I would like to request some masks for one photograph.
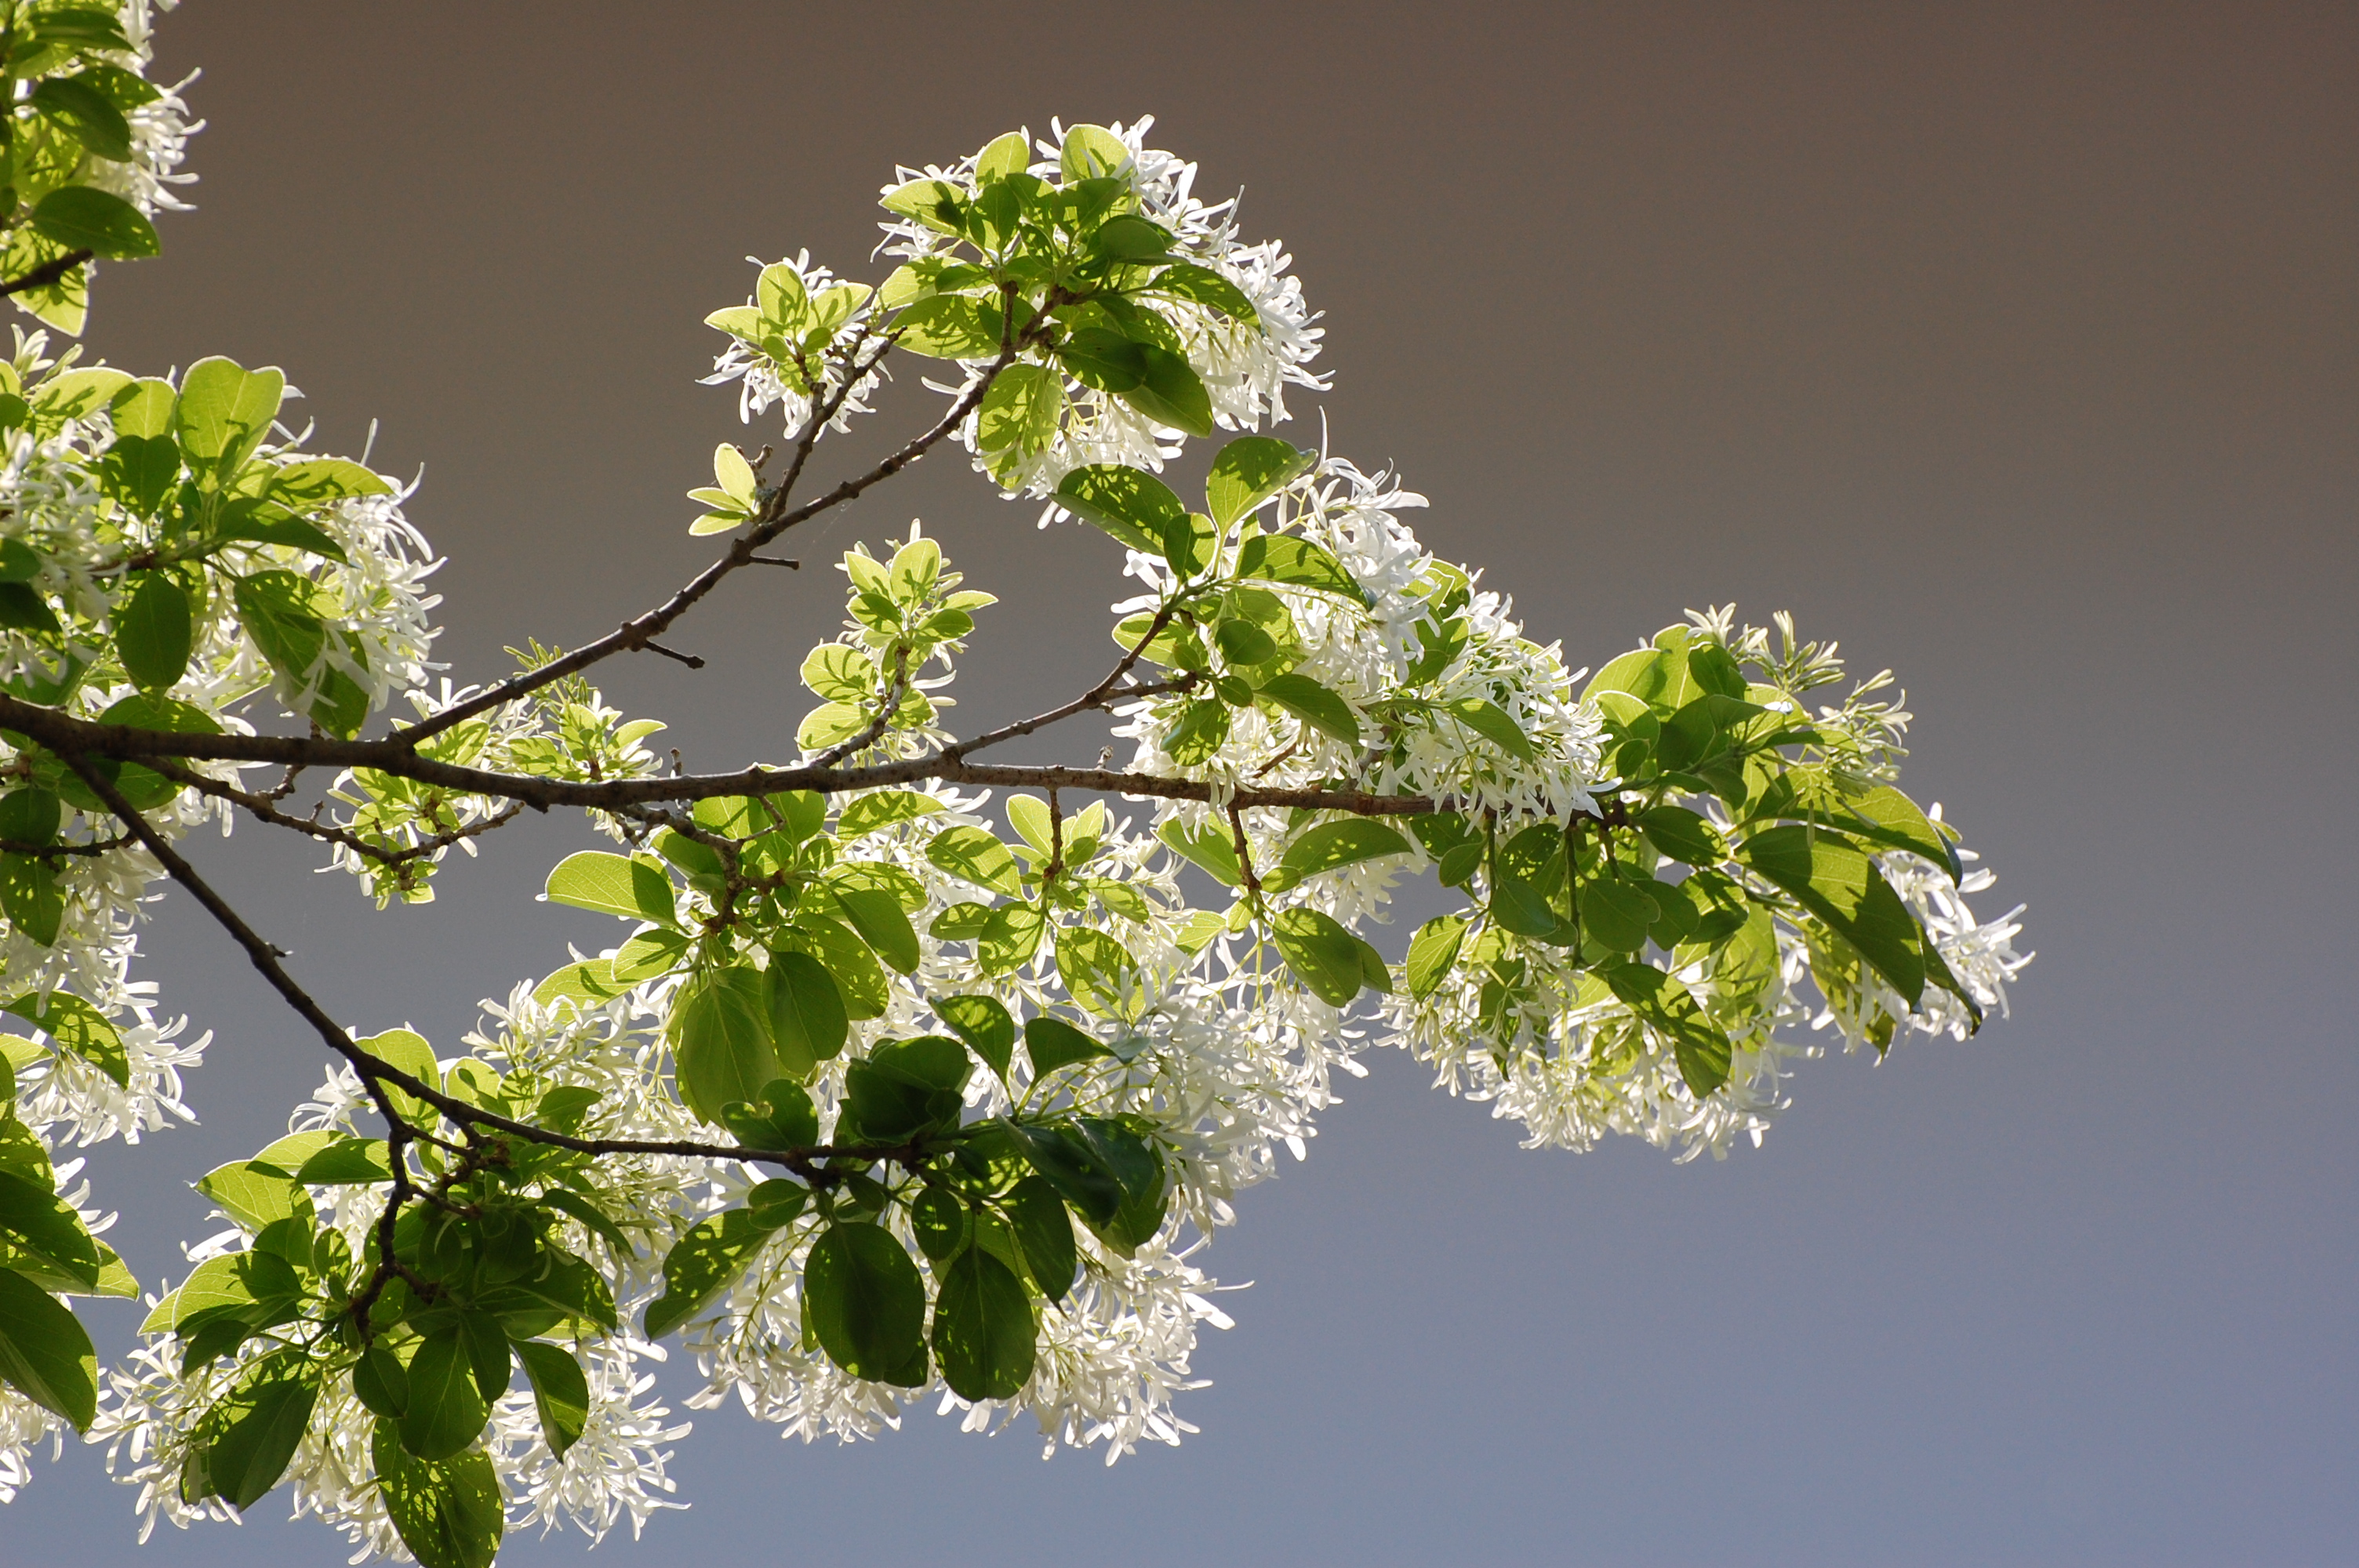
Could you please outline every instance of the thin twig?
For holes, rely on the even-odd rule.
[[[0,297],[5,297],[56,283],[74,268],[92,260],[94,253],[87,248],[77,248],[39,265],[16,279],[0,284]]]

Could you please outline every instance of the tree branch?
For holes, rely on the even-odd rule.
[[[94,253],[87,248],[77,248],[39,265],[18,278],[0,283],[0,297],[7,297],[58,282],[69,272],[92,259]]]

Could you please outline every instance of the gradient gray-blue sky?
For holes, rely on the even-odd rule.
[[[692,384],[712,346],[701,316],[746,292],[745,256],[798,250],[867,276],[874,190],[896,163],[945,159],[1016,124],[1159,114],[1158,135],[1290,248],[1328,329],[1336,387],[1293,427],[1366,462],[1392,460],[1435,502],[1421,532],[1515,593],[1534,629],[1593,664],[1705,601],[1791,610],[1867,668],[1895,667],[1919,717],[1908,784],[1967,827],[2040,949],[2012,1020],[1973,1041],[1809,1065],[1766,1148],[1682,1168],[1639,1146],[1544,1154],[1386,1057],[1209,1254],[1239,1325],[1201,1346],[1190,1443],[1119,1465],[961,1435],[926,1413],[877,1445],[808,1448],[711,1411],[674,1463],[692,1510],[601,1550],[626,1563],[733,1558],[1336,1562],[2318,1563],[2350,1560],[2359,1490],[2351,828],[2359,428],[2359,24],[2335,5],[1234,6],[343,5],[212,1],[164,20],[165,68],[200,65],[197,212],[165,222],[166,257],[100,279],[94,346],[142,371],[218,352],[285,365],[326,443],[427,471],[411,513],[440,547],[454,676],[494,674],[503,643],[592,636],[702,560],[679,496],[736,425],[730,395]],[[437,906],[381,916],[301,852],[246,834],[204,853],[339,1015],[372,1029],[411,1019],[448,1045],[490,996],[606,933],[530,896],[578,828],[534,823],[447,871]],[[810,540],[806,557],[926,518],[977,584],[999,593],[962,688],[970,724],[1029,709],[1103,664],[1114,552],[997,502],[957,460],[934,460]],[[217,1042],[191,1093],[206,1122],[94,1165],[142,1273],[171,1271],[204,1206],[170,1184],[266,1141],[321,1072],[317,1050],[180,899],[158,910],[152,974]],[[836,614],[831,572],[735,586],[683,639],[713,666],[632,665],[607,685],[708,767],[781,753],[804,702],[791,671]],[[277,1513],[133,1549],[127,1499],[76,1453],[0,1517],[6,1562],[320,1563],[337,1542]],[[906,381],[844,460],[926,407]]]

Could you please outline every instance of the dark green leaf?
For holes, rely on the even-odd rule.
[[[426,1335],[408,1365],[408,1405],[400,1423],[400,1444],[410,1454],[426,1460],[448,1459],[475,1442],[488,1419],[488,1408],[477,1385],[473,1364],[459,1326],[453,1323]]]
[[[42,593],[27,583],[17,581],[0,582],[0,627],[53,635],[61,634],[63,628]]]
[[[552,1454],[560,1459],[586,1428],[589,1401],[586,1376],[573,1354],[558,1346],[537,1341],[523,1341],[514,1346],[523,1364],[534,1394],[536,1409],[545,1439]]]
[[[117,654],[127,674],[140,687],[157,690],[173,686],[184,674],[191,652],[193,633],[189,597],[182,586],[163,571],[136,573],[137,580],[115,621]]]
[[[132,158],[131,129],[122,111],[92,84],[71,76],[41,81],[26,100],[36,112],[60,124],[92,153],[104,159],[122,163]]]
[[[1211,269],[1193,263],[1180,262],[1160,270],[1148,285],[1150,290],[1212,307],[1238,322],[1258,324],[1258,314],[1250,298],[1232,282]]]
[[[1068,1203],[1094,1225],[1112,1222],[1126,1196],[1123,1184],[1095,1150],[1072,1127],[1007,1123],[1035,1170]]]
[[[926,1036],[912,1040],[883,1043],[845,1069],[845,1108],[834,1137],[839,1143],[894,1143],[957,1126],[963,1106],[963,1087],[972,1069],[970,1057],[961,1042],[943,1036]]]
[[[1682,981],[1645,964],[1620,964],[1605,969],[1603,974],[1615,995],[1671,1044],[1683,1079],[1698,1099],[1711,1094],[1727,1081],[1732,1065],[1732,1045],[1727,1034],[1701,1011]]]
[[[883,968],[860,937],[840,921],[808,912],[799,912],[794,925],[781,934],[781,943],[793,950],[807,952],[825,967],[840,989],[848,1018],[856,1021],[881,1017],[890,1000],[889,983]]]
[[[1636,952],[1643,948],[1658,915],[1658,905],[1647,892],[1630,883],[1611,878],[1601,878],[1580,888],[1579,906],[1583,935],[1603,946],[1621,952]]]
[[[1078,1265],[1078,1251],[1071,1217],[1055,1186],[1038,1173],[1021,1179],[1001,1203],[1033,1281],[1050,1301],[1061,1301],[1071,1289]]]
[[[249,638],[288,685],[292,700],[306,702],[309,714],[332,733],[346,739],[356,733],[367,712],[367,696],[350,676],[329,661],[328,626],[314,611],[325,597],[309,579],[288,570],[266,570],[238,580],[233,592],[237,611]]]
[[[18,931],[44,947],[55,945],[58,936],[65,904],[65,894],[58,881],[55,866],[45,858],[9,851],[0,853],[0,911]]]
[[[251,1507],[277,1484],[308,1429],[320,1390],[321,1369],[299,1350],[278,1352],[255,1363],[230,1393],[208,1411],[193,1432],[183,1474],[182,1495],[190,1503],[215,1495],[240,1510]]]
[[[1119,394],[1134,409],[1158,423],[1200,438],[1211,436],[1215,428],[1208,391],[1187,359],[1176,351],[1152,345],[1142,345],[1138,351],[1143,361],[1143,381]]]
[[[926,1380],[929,1366],[923,1334],[926,1304],[923,1280],[901,1243],[879,1227],[863,1222],[831,1225],[812,1245],[806,1263],[804,1309],[816,1337],[830,1358],[856,1378],[906,1387],[917,1387]]]
[[[168,433],[148,437],[120,434],[106,454],[104,470],[112,493],[140,517],[153,517],[173,492],[179,480],[181,460],[177,443]]]
[[[408,1379],[406,1368],[392,1351],[380,1344],[364,1350],[352,1370],[352,1381],[355,1397],[374,1414],[397,1420],[406,1412],[408,1399]]]
[[[1044,1014],[1027,1022],[1024,1027],[1027,1053],[1036,1080],[1069,1064],[1111,1055],[1107,1048],[1094,1037],[1061,1019]]]
[[[1027,1291],[1013,1271],[983,1249],[970,1247],[959,1255],[941,1278],[934,1314],[933,1345],[945,1381],[960,1397],[975,1400],[1013,1398],[1027,1381],[1034,1367],[1036,1328]]]
[[[71,1422],[78,1431],[87,1431],[95,1416],[96,1361],[91,1340],[72,1313],[44,1291],[13,1271],[0,1267],[0,1378],[34,1401]]]
[[[1331,917],[1309,908],[1296,907],[1280,911],[1271,921],[1272,936],[1293,975],[1305,988],[1332,1007],[1346,1007],[1358,994],[1365,979],[1357,937]]]
[[[836,882],[830,888],[845,917],[883,964],[904,975],[914,972],[919,957],[918,936],[896,894],[882,889]]]
[[[414,1457],[395,1437],[396,1422],[379,1421],[372,1447],[381,1495],[402,1541],[424,1568],[491,1568],[500,1544],[505,1522],[505,1498],[490,1458],[478,1450],[437,1464]]]
[[[93,187],[78,185],[60,188],[45,196],[32,212],[31,224],[41,235],[71,249],[85,249],[103,258],[131,259],[158,254],[160,245],[151,222],[127,201]]]
[[[1664,855],[1693,866],[1709,866],[1725,859],[1726,849],[1710,822],[1693,811],[1672,806],[1658,806],[1639,814],[1638,824],[1648,841]]]
[[[1513,718],[1496,704],[1482,698],[1464,698],[1443,705],[1441,709],[1518,760],[1530,761],[1535,754],[1531,741]]]
[[[76,1211],[49,1188],[9,1172],[0,1172],[0,1238],[20,1250],[27,1250],[83,1285],[95,1288],[100,1281],[101,1259],[99,1245],[88,1232]]]

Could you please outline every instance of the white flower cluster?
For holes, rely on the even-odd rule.
[[[745,308],[759,313],[766,302],[842,300],[840,319],[808,318],[822,341],[786,342],[784,334],[734,335],[701,384],[717,385],[738,382],[740,421],[749,424],[774,406],[780,407],[787,438],[799,440],[816,409],[834,405],[821,431],[846,432],[852,416],[873,412],[867,400],[887,374],[870,345],[875,310],[865,287],[842,285],[828,267],[812,264],[808,250],[772,265],[746,258],[764,272],[764,285]],[[785,287],[780,273],[792,276],[793,287]]]
[[[1143,116],[1127,126],[1118,121],[1106,128],[1128,155],[1110,174],[1129,185],[1140,214],[1175,235],[1172,254],[1207,268],[1243,292],[1256,319],[1239,322],[1200,302],[1158,298],[1155,306],[1179,335],[1181,351],[1208,392],[1214,418],[1223,427],[1244,431],[1288,418],[1283,389],[1289,384],[1323,391],[1329,383],[1309,369],[1323,338],[1280,241],[1245,243],[1239,234],[1237,197],[1209,204],[1193,193],[1199,166],[1145,143],[1154,117]],[[1179,452],[1183,434],[1149,417],[1121,399],[1067,377],[1065,390],[1071,407],[1057,440],[1005,471],[980,451],[978,416],[971,416],[960,431],[980,470],[995,472],[1006,492],[1045,498],[1071,469],[1092,464],[1124,464],[1158,470]],[[886,222],[882,253],[912,261],[942,254],[951,244],[949,236],[913,219]],[[930,178],[973,191],[980,151],[948,167],[900,168],[896,183]],[[1027,172],[1050,180],[1060,176],[1060,154],[1071,132],[1061,122],[1052,122],[1052,136],[1035,144],[1039,157]],[[989,356],[963,362],[964,379],[931,387],[957,397],[968,392],[991,362]]]

